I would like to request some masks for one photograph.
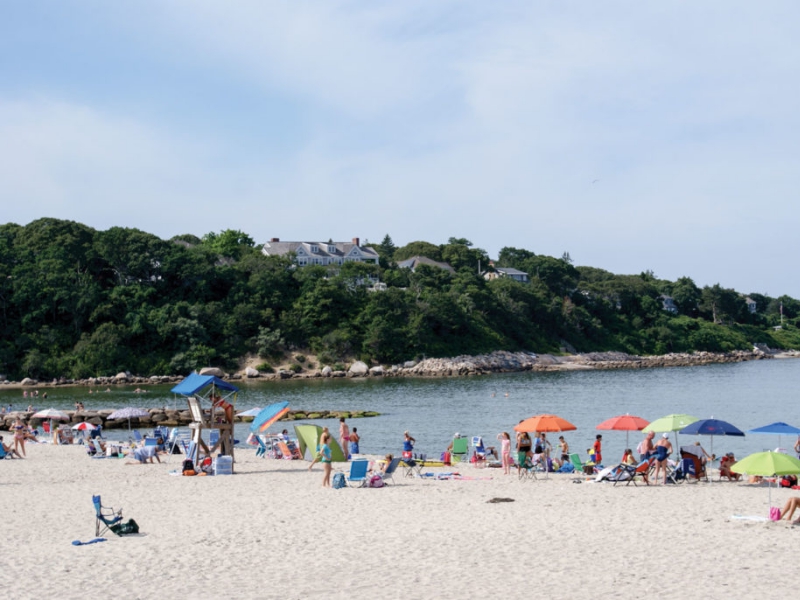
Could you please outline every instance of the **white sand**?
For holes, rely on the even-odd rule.
[[[767,489],[728,482],[651,487],[572,482],[573,476],[551,475],[549,480],[522,483],[496,469],[462,468],[462,473],[478,479],[465,481],[437,481],[396,477],[396,485],[380,489],[321,489],[321,467],[309,474],[306,463],[256,458],[252,450],[237,451],[237,475],[197,478],[168,476],[180,466],[180,455],[165,464],[125,466],[120,459],[91,460],[80,446],[60,447],[28,444],[28,459],[0,461],[3,546],[0,561],[0,582],[5,597],[20,598],[334,598],[636,598],[652,595],[662,598],[789,598],[800,539],[800,526],[730,519],[734,514],[767,516]],[[70,542],[94,538],[93,493],[138,522],[143,535],[120,538],[108,533],[108,542],[76,547]],[[773,504],[782,503],[795,492],[772,489]],[[512,503],[486,503],[493,497],[514,498]]]

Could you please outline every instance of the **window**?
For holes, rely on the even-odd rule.
[[[311,244],[310,249],[312,253],[318,253],[319,251],[319,247],[316,245],[312,245]]]
[[[335,253],[336,251],[336,247],[333,245],[328,245],[328,250],[326,250],[330,253]]]
[[[307,264],[307,259],[305,258],[298,258],[297,262],[299,266],[306,266]]]

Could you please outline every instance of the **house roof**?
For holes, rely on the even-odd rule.
[[[353,250],[357,248],[357,253],[361,257],[378,260],[378,254],[374,249],[368,246],[359,246],[351,242],[279,242],[271,241],[264,244],[261,251],[268,256],[280,256],[292,253],[310,256],[337,258],[344,258],[353,254]],[[312,247],[317,247],[317,252],[312,252]]]
[[[526,276],[529,274],[513,268],[499,267],[495,267],[495,270],[500,273],[503,273],[507,275],[519,275]]]
[[[454,273],[454,269],[447,263],[435,261],[425,256],[415,256],[408,259],[398,262],[398,267],[411,269],[412,271],[421,264],[438,267]]]

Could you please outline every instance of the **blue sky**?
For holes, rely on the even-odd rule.
[[[800,4],[790,0],[758,3],[739,1],[649,3],[628,1],[386,2],[137,1],[32,1],[0,4],[0,222],[28,223],[43,216],[75,220],[96,228],[135,227],[162,237],[239,228],[257,240],[380,240],[388,233],[398,246],[419,239],[439,244],[463,236],[495,257],[504,245],[558,257],[567,250],[576,263],[628,274],[651,270],[664,279],[691,276],[698,285],[720,284],[741,291],[800,297],[798,215],[800,46],[796,41]]]

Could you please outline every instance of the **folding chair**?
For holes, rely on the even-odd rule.
[[[520,481],[529,479],[536,480],[538,479],[536,475],[534,465],[528,457],[526,459],[519,467],[518,477]]]
[[[118,526],[122,520],[122,509],[116,511],[112,508],[102,506],[100,495],[93,495],[92,500],[95,508],[96,518],[96,527],[95,536],[97,537],[109,530],[118,535]]]
[[[584,463],[581,462],[579,454],[575,453],[571,453],[569,456],[570,462],[578,473],[590,474],[594,474],[594,464]]]
[[[400,461],[404,468],[404,477],[412,477],[415,475],[420,476],[423,468],[424,468],[426,456],[425,454],[421,454],[415,458],[402,458]]]
[[[468,438],[453,438],[451,454],[454,463],[457,462],[463,462],[468,461]]]
[[[369,463],[369,461],[365,459],[359,459],[351,461],[350,473],[345,475],[346,486],[353,487],[354,482],[355,483],[359,484],[358,487],[364,487],[367,482],[367,474]]]
[[[141,434],[138,429],[133,429],[132,434],[133,438],[137,445],[142,445],[143,438]]]
[[[388,480],[391,479],[394,484],[393,474],[396,470],[401,461],[401,458],[393,458],[383,473],[379,473],[384,482],[388,484]]]
[[[614,487],[621,481],[626,481],[626,486],[632,483],[636,486],[636,478],[639,477],[649,486],[649,472],[652,460],[642,460],[639,464],[634,466],[632,465],[620,464],[619,469],[623,472],[628,473],[629,477],[626,479],[622,479],[618,478],[614,480]]]

